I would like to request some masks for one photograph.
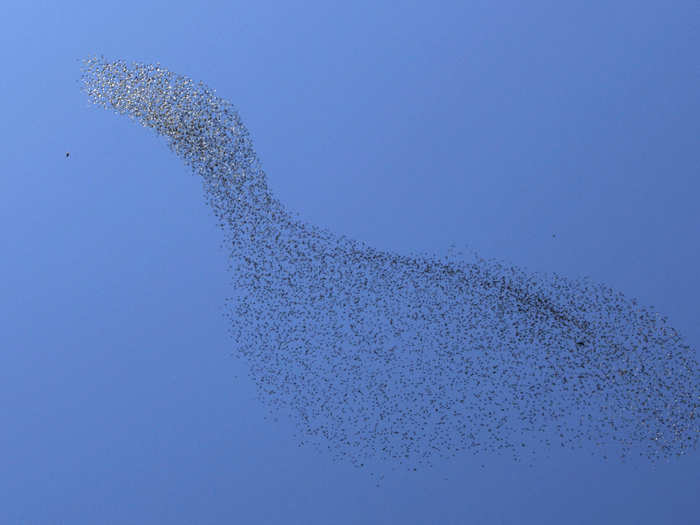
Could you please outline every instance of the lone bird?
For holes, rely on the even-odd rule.
[[[66,158],[70,157],[70,152],[66,152]]]

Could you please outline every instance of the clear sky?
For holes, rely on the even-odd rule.
[[[79,87],[80,59],[90,54],[156,63],[210,85],[240,110],[277,197],[305,220],[391,251],[445,253],[452,243],[530,270],[591,277],[657,308],[696,350],[700,345],[699,309],[700,85],[697,62],[700,12],[696,1],[536,2],[196,2],[5,2],[0,9],[2,123],[0,137],[0,524],[178,524],[532,523],[691,524],[700,522],[700,453],[654,465],[640,459],[604,461],[585,453],[553,451],[530,466],[505,457],[464,455],[419,472],[388,472],[379,487],[368,472],[299,446],[291,423],[269,417],[247,375],[245,362],[233,358],[222,306],[230,291],[222,239],[196,179],[152,132],[89,105]]]

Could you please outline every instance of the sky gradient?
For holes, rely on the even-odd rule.
[[[0,519],[4,523],[680,523],[697,522],[700,461],[698,453],[667,463],[603,461],[590,455],[556,451],[532,466],[514,463],[509,456],[461,456],[419,473],[388,472],[379,487],[367,472],[298,446],[291,423],[271,418],[257,399],[244,362],[232,358],[222,304],[230,292],[222,239],[197,182],[154,134],[89,105],[79,87],[80,59],[94,52],[112,58],[156,62],[208,84],[240,110],[277,198],[307,221],[394,252],[445,253],[452,243],[533,270],[595,279],[662,311],[694,349],[700,344],[697,299],[700,289],[698,121],[700,107],[695,50],[699,46],[696,3],[617,2],[614,7],[578,2],[441,3],[434,7],[357,2],[339,9],[320,2],[295,5],[277,2],[184,4],[124,3],[114,7],[40,3],[4,5],[1,18],[4,112],[1,198],[0,391],[0,445],[5,461],[0,479]]]

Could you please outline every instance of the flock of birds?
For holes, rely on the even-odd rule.
[[[132,118],[167,138],[170,148],[201,177],[205,198],[219,222],[231,252],[230,269],[236,292],[226,305],[236,352],[245,359],[263,403],[292,417],[300,431],[300,440],[360,466],[369,461],[388,460],[411,468],[463,452],[510,452],[518,460],[554,447],[587,447],[603,456],[638,454],[653,460],[683,455],[696,448],[699,434],[700,373],[695,353],[660,314],[603,285],[584,279],[534,275],[510,265],[478,258],[470,263],[459,257],[407,256],[379,250],[297,219],[271,194],[248,132],[233,107],[207,87],[155,65],[91,58],[84,60],[82,86],[92,102]]]

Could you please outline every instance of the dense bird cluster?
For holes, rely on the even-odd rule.
[[[637,453],[655,460],[684,454],[698,446],[699,426],[700,376],[695,354],[663,316],[602,285],[583,279],[533,275],[515,267],[481,259],[468,262],[459,257],[407,256],[381,251],[297,219],[272,195],[248,133],[235,109],[202,84],[174,74],[160,66],[90,58],[84,62],[83,87],[92,102],[133,118],[168,139],[169,145],[202,179],[206,199],[217,218],[231,252],[231,271],[236,292],[228,308],[236,351],[245,358],[263,401],[293,417],[301,432],[301,440],[323,448],[358,465],[381,457],[413,466],[463,451],[510,451],[519,459],[544,445],[577,448],[588,442],[600,455]]]

